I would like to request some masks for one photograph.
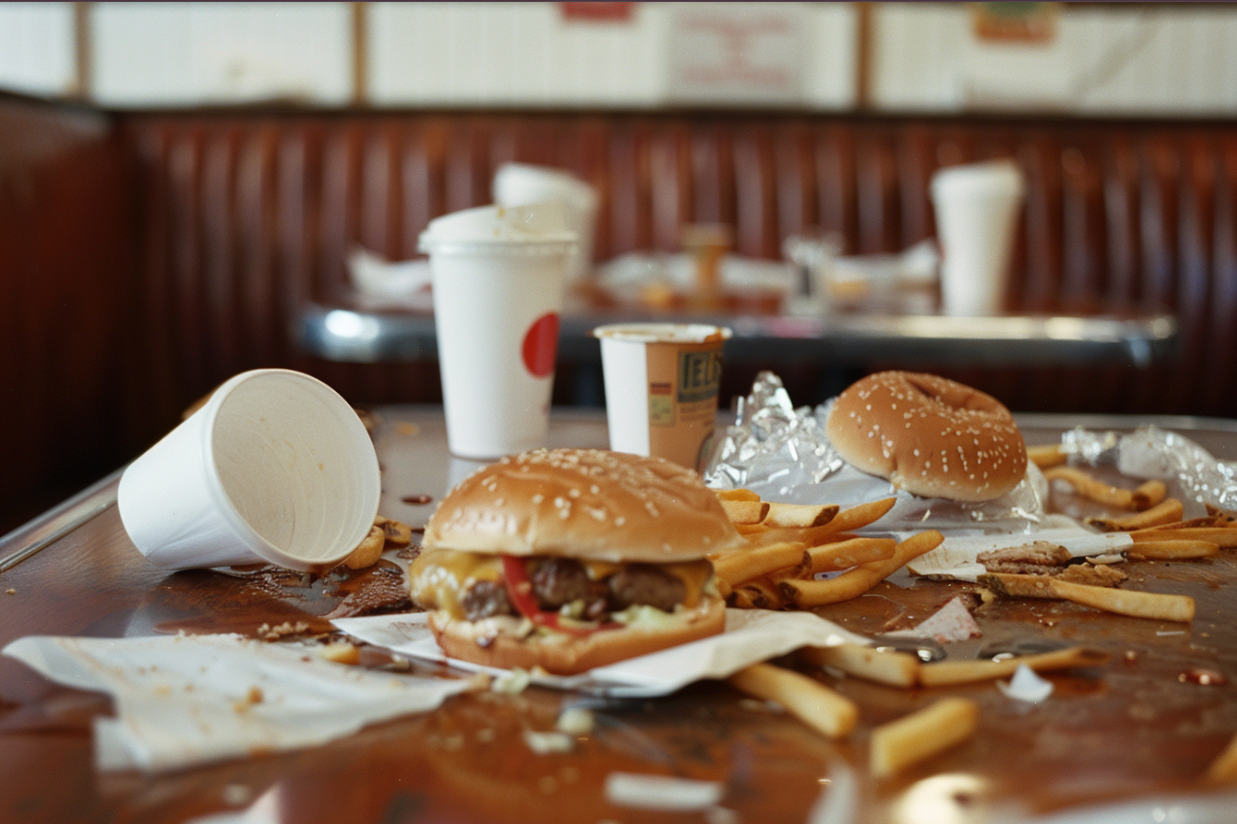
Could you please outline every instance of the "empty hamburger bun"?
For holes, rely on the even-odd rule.
[[[477,471],[458,485],[444,499],[426,527],[423,547],[524,556],[545,555],[605,561],[666,563],[688,560],[735,547],[742,541],[713,492],[706,487],[695,472],[661,459],[595,449],[535,450],[503,459]]]
[[[1011,413],[999,401],[978,390],[935,375],[896,371],[873,374],[848,387],[835,401],[826,423],[827,436],[846,462],[864,472],[889,480],[893,486],[920,496],[975,502],[997,498],[1011,491],[1025,476],[1027,459],[1024,441]]]

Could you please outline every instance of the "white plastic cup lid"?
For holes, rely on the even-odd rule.
[[[562,204],[556,201],[510,207],[490,205],[463,210],[434,218],[419,239],[419,249],[427,254],[490,251],[499,251],[503,253],[561,254],[574,250],[579,235],[568,227]]]

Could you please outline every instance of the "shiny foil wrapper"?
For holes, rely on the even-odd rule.
[[[810,504],[837,504],[844,507],[896,496],[896,506],[873,527],[888,531],[934,528],[945,530],[985,530],[991,528],[1008,531],[1031,530],[1044,521],[1047,484],[1037,467],[1029,465],[1026,479],[1007,495],[982,504],[923,498],[895,489],[887,480],[863,473],[845,462],[828,441],[824,428],[832,401],[816,407],[794,407],[780,379],[771,372],[758,373],[750,394],[739,401],[735,423],[728,427],[705,473],[706,484],[717,489],[748,488],[770,501]]]
[[[1201,505],[1206,504],[1227,510],[1237,510],[1237,464],[1219,461],[1197,443],[1178,433],[1147,425],[1129,433],[1099,432],[1078,428],[1062,434],[1062,448],[1074,461],[1094,466],[1115,465],[1122,474],[1136,479],[1155,479],[1178,484],[1183,496]]]

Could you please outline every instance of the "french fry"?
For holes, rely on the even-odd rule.
[[[1061,465],[1069,459],[1059,443],[1041,446],[1027,447],[1027,458],[1042,470]]]
[[[1204,783],[1215,786],[1232,784],[1237,782],[1237,735],[1234,736],[1225,748],[1212,762],[1203,778]]]
[[[1084,470],[1076,467],[1066,466],[1056,466],[1044,471],[1045,478],[1050,482],[1061,481],[1069,484],[1079,496],[1109,506],[1126,510],[1147,509],[1147,505],[1135,506],[1133,490],[1115,487],[1103,482]],[[1142,500],[1147,500],[1145,495]]]
[[[1132,545],[1126,552],[1128,558],[1139,560],[1177,560],[1212,557],[1219,553],[1219,545],[1209,541],[1193,540],[1165,540],[1161,541],[1139,541]]]
[[[979,707],[975,702],[967,699],[951,697],[941,699],[924,709],[874,729],[871,736],[869,759],[871,773],[878,778],[890,777],[909,766],[929,758],[968,740],[978,727]]]
[[[722,501],[753,501],[757,502],[761,500],[759,494],[751,490],[739,488],[741,489],[719,489],[713,490],[716,496]]]
[[[412,538],[412,531],[408,525],[379,515],[375,520],[375,525],[380,526],[384,533],[385,545],[395,547],[404,547],[410,545]]]
[[[1094,517],[1086,519],[1086,523],[1106,532],[1139,530],[1170,523],[1181,520],[1183,512],[1182,502],[1174,498],[1167,498],[1161,503],[1146,510],[1124,517],[1108,518]]]
[[[991,573],[979,576],[979,583],[1004,597],[1024,597],[1068,600],[1105,611],[1135,617],[1183,622],[1192,621],[1195,609],[1194,600],[1187,596],[1124,590],[1075,583],[1037,575]]]
[[[777,703],[801,721],[830,738],[844,737],[852,731],[858,721],[858,708],[853,702],[808,676],[785,668],[763,663],[748,667],[729,677],[728,682],[739,690],[761,699]]]
[[[1178,527],[1171,524],[1149,529],[1133,531],[1129,534],[1136,545],[1145,542],[1180,541],[1202,541],[1214,544],[1219,547],[1230,548],[1237,547],[1237,529],[1222,527]]]
[[[831,522],[841,509],[836,505],[808,505],[771,502],[766,516],[762,522],[767,526],[773,528],[807,528],[823,526]]]
[[[379,560],[384,549],[386,536],[382,526],[375,524],[363,540],[341,563],[351,569],[363,569],[373,565]]]
[[[733,500],[721,499],[720,502],[728,518],[735,524],[751,525],[761,523],[769,512],[770,506],[769,502],[744,500]]]
[[[791,568],[798,570],[807,568],[810,560],[807,554],[805,545],[799,542],[789,541],[728,554],[714,561],[714,571],[717,578],[724,580],[733,588],[746,581],[780,570]]]
[[[877,521],[891,510],[896,502],[896,498],[890,498],[865,503],[840,511],[827,526],[830,532],[852,532]]]
[[[812,607],[848,600],[864,593],[914,558],[934,549],[944,538],[937,530],[927,530],[916,534],[898,544],[892,557],[887,560],[862,565],[835,578],[821,581],[813,580],[783,580],[778,584],[787,600],[796,607]]]
[[[734,606],[742,608],[767,609],[774,610],[783,608],[786,602],[778,587],[771,581],[765,578],[757,578],[745,582],[734,589]]]
[[[1083,647],[1072,647],[1045,653],[1019,656],[998,661],[988,660],[948,660],[921,666],[918,673],[919,684],[926,687],[937,687],[979,682],[1012,676],[1019,666],[1026,666],[1036,671],[1046,671],[1097,666],[1107,661],[1108,655],[1100,651]]]
[[[1163,502],[1167,496],[1167,486],[1160,480],[1148,480],[1134,489],[1132,494],[1134,507],[1139,510],[1146,510]]]
[[[820,572],[842,570],[892,558],[896,550],[897,542],[891,538],[854,537],[848,539],[806,548],[810,561],[808,572],[812,574]]]
[[[809,647],[799,650],[799,657],[812,665],[832,668],[858,678],[895,687],[910,688],[918,683],[921,664],[917,657],[905,652],[884,651],[858,644],[841,644],[829,647]]]

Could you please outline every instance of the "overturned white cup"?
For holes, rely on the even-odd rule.
[[[117,504],[124,527],[139,550],[161,568],[176,569],[270,563],[302,571],[325,569],[343,560],[366,537],[378,511],[381,481],[377,457],[368,433],[352,407],[329,386],[310,376],[290,370],[264,369],[238,374],[217,388],[207,403],[131,464],[120,479]]]

